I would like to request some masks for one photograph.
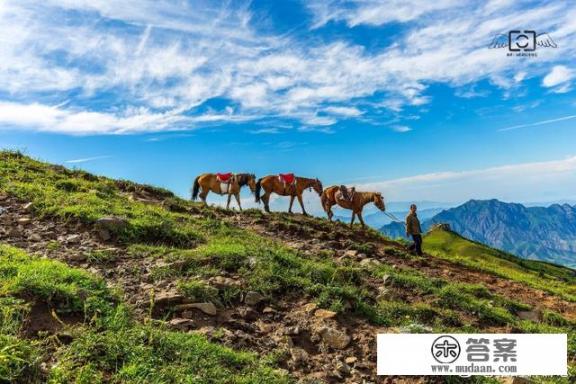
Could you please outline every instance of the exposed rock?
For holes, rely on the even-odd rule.
[[[194,321],[186,318],[174,318],[170,320],[168,324],[169,324],[170,328],[183,331],[196,327]]]
[[[336,349],[342,349],[346,348],[349,344],[351,340],[350,336],[344,332],[330,327],[324,327],[319,330],[319,334],[320,334],[324,342],[329,346]]]
[[[306,303],[302,308],[303,312],[307,313],[311,313],[312,312],[317,308],[317,304],[315,303]]]
[[[125,229],[128,225],[128,221],[123,218],[112,216],[108,217],[104,217],[99,219],[95,222],[94,227],[101,241],[106,241],[111,240],[114,234]]]
[[[342,257],[347,258],[356,258],[357,254],[358,256],[358,251],[356,250],[347,250],[343,253]]]
[[[33,233],[27,238],[31,241],[37,242],[42,240],[42,236],[37,233]]]
[[[176,311],[177,310],[183,310],[181,311],[192,309],[197,309],[208,315],[213,316],[217,315],[217,310],[216,306],[212,303],[208,302],[204,303],[197,303],[183,304],[175,306]]]
[[[251,291],[246,293],[244,300],[245,304],[249,305],[250,306],[254,306],[258,304],[262,301],[264,300],[264,296],[259,293],[254,291]]]
[[[349,356],[345,358],[345,363],[348,364],[353,364],[358,360],[357,357],[353,356]]]
[[[329,310],[321,309],[319,309],[315,311],[314,316],[320,318],[325,319],[329,319],[334,317],[338,314],[337,313]]]
[[[305,364],[308,360],[309,359],[309,355],[304,349],[296,347],[297,348],[291,348],[290,351],[290,355],[293,362],[297,365]]]
[[[519,318],[523,320],[527,320],[537,322],[539,322],[541,318],[541,312],[535,309],[533,310],[525,311],[521,311],[517,312],[518,319]]]
[[[183,295],[174,291],[164,291],[155,294],[154,299],[155,304],[158,305],[162,306],[175,304],[180,303],[183,301],[184,297]]]
[[[381,262],[375,259],[371,258],[366,258],[360,261],[360,263],[361,266],[369,266],[371,265],[376,266],[381,265]]]
[[[27,203],[22,206],[22,209],[25,211],[30,211],[33,205],[32,201]]]
[[[451,229],[450,224],[446,223],[438,223],[431,226],[430,231],[437,230],[451,231]]]
[[[30,217],[22,217],[17,220],[17,223],[23,225],[29,224],[32,220]]]

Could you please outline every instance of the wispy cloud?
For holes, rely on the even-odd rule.
[[[545,120],[529,123],[512,126],[499,129],[500,132],[514,130],[523,128],[532,127],[550,124],[574,119],[576,118],[576,115],[568,115],[570,116],[566,116],[558,118]]]
[[[385,109],[398,113],[407,107],[419,107],[433,101],[427,87],[434,82],[458,88],[467,86],[466,98],[479,96],[472,85],[482,80],[491,80],[494,87],[508,89],[518,86],[524,79],[542,75],[555,65],[541,83],[555,92],[568,91],[570,82],[566,67],[559,64],[563,57],[570,57],[576,47],[576,31],[573,27],[576,10],[561,2],[524,5],[520,2],[492,1],[487,4],[470,0],[404,1],[381,2],[363,1],[308,1],[317,32],[330,22],[341,23],[344,28],[365,25],[377,27],[391,23],[403,23],[402,30],[387,47],[372,49],[338,36],[318,39],[314,36],[274,34],[274,28],[261,28],[270,22],[254,15],[251,2],[179,1],[158,0],[94,1],[49,0],[42,2],[30,0],[5,0],[0,7],[0,88],[6,91],[0,122],[12,128],[79,134],[128,133],[188,129],[224,122],[229,123],[268,119],[297,121],[303,126],[324,129],[346,119],[369,119],[371,110]],[[492,36],[508,29],[510,25],[537,25],[564,43],[536,60],[518,62],[485,47]],[[227,105],[208,111],[206,105],[215,98]],[[70,100],[68,104],[55,107],[63,100]],[[16,112],[5,111],[7,106],[15,108]],[[98,20],[80,24],[78,20]]]
[[[549,161],[506,165],[482,169],[461,171],[457,172],[451,171],[430,173],[395,179],[364,183],[357,186],[358,189],[383,191],[390,200],[416,200],[463,201],[472,198],[499,198],[504,200],[529,201],[536,201],[540,199],[544,201],[571,197],[559,194],[576,189],[576,156],[572,156],[565,159]]]
[[[553,88],[554,93],[566,93],[571,89],[570,85],[570,81],[574,76],[574,71],[565,66],[561,65],[558,65],[553,67],[551,71],[543,78],[542,85],[548,88]]]
[[[99,160],[111,158],[113,156],[101,155],[103,156],[98,156],[83,158],[68,160],[65,161],[65,163],[73,164],[89,162]]]

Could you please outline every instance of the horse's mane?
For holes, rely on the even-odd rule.
[[[240,173],[235,176],[237,176],[237,180],[239,184],[239,186],[243,186],[247,185],[249,179],[251,178],[256,179],[255,174],[244,173]]]

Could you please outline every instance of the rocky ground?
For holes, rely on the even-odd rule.
[[[161,267],[179,268],[155,257],[133,258],[122,244],[117,243],[106,231],[106,226],[87,226],[73,220],[66,221],[37,217],[30,211],[30,203],[6,196],[0,196],[0,241],[26,250],[31,253],[63,261],[70,265],[86,269],[105,278],[109,286],[120,288],[126,301],[134,307],[136,315],[144,319],[149,316],[164,320],[175,330],[204,333],[209,339],[237,348],[266,353],[282,350],[286,353],[279,357],[281,366],[303,382],[354,383],[441,383],[443,379],[387,377],[375,377],[375,335],[378,331],[401,332],[402,328],[378,328],[359,318],[348,316],[344,317],[326,309],[321,309],[305,298],[285,296],[272,301],[255,292],[245,290],[241,276],[224,273],[207,281],[213,287],[237,287],[242,293],[242,299],[225,306],[216,306],[212,303],[190,302],[178,291],[174,279],[153,277],[154,270]],[[361,264],[380,263],[384,260],[398,268],[410,267],[416,268],[431,277],[442,277],[457,281],[485,284],[491,291],[531,305],[534,309],[518,315],[537,320],[544,309],[552,309],[570,319],[576,319],[576,304],[516,282],[472,270],[443,260],[413,257],[408,258],[398,250],[399,245],[358,229],[351,231],[344,225],[328,236],[321,227],[315,227],[315,220],[296,216],[296,226],[286,226],[273,215],[268,217],[223,213],[221,218],[235,225],[251,229],[263,235],[281,240],[290,247],[300,250],[304,255],[328,249],[339,262],[348,258],[356,260]],[[369,285],[376,295],[393,294],[410,301],[411,292],[402,292],[388,285],[385,277]],[[29,328],[36,332],[53,327],[53,321],[32,311]],[[151,204],[163,204],[162,199],[151,196],[134,195],[134,199],[144,200]],[[364,253],[350,248],[350,237],[357,242],[370,245]]]

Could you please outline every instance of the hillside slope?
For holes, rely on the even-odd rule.
[[[479,268],[471,256],[454,249],[430,249],[434,256],[417,257],[406,253],[401,244],[387,239],[375,231],[307,217],[250,210],[240,214],[184,201],[164,190],[123,181],[117,181],[35,161],[18,153],[0,152],[0,299],[3,303],[0,336],[0,380],[25,383],[112,382],[203,382],[207,383],[360,382],[420,383],[424,378],[375,378],[375,332],[467,331],[568,332],[570,361],[576,356],[576,281],[568,270],[505,259],[508,271]],[[496,382],[490,378],[457,379],[453,382]],[[569,382],[573,377],[561,379],[540,378],[538,382]]]
[[[576,268],[576,208],[567,204],[554,204],[548,207],[526,207],[520,204],[506,203],[496,200],[471,200],[460,206],[442,211],[429,219],[422,219],[424,229],[428,229],[437,223],[448,223],[454,231],[468,238],[514,254],[526,259],[541,260]],[[403,229],[394,224],[390,224],[381,228],[382,232],[394,238],[402,236]]]

